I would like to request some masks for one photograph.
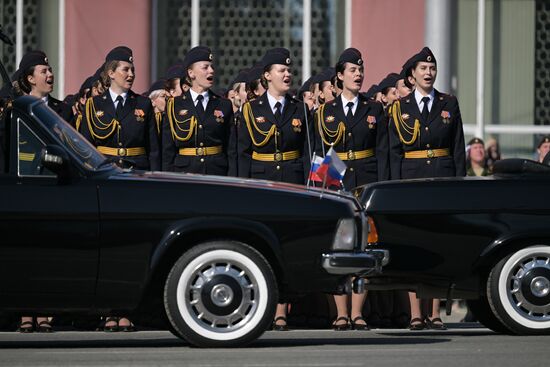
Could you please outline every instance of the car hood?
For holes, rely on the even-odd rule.
[[[195,183],[199,185],[229,186],[240,187],[245,187],[249,189],[254,189],[284,192],[310,196],[321,199],[352,200],[354,203],[360,211],[360,205],[356,198],[351,193],[343,191],[322,190],[321,188],[308,187],[302,185],[264,180],[239,178],[232,177],[184,173],[162,172],[155,171],[151,172],[147,171],[132,170],[112,175],[108,178],[118,180],[143,181],[172,182],[175,183]]]

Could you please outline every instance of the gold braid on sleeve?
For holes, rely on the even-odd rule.
[[[266,145],[274,134],[276,129],[276,124],[271,125],[270,129],[266,131],[261,129],[257,126],[255,118],[253,114],[252,109],[248,101],[243,107],[243,114],[247,127],[251,140],[254,146],[261,147]],[[260,135],[264,136],[264,140],[257,142],[254,136],[253,129],[259,133]]]
[[[155,119],[157,131],[157,132],[160,136],[161,127],[162,117],[162,113],[160,112],[155,112]]]
[[[86,115],[87,123],[90,133],[93,138],[101,140],[109,138],[117,129],[119,125],[119,121],[113,118],[109,123],[103,122],[97,115],[97,114],[93,98],[89,98],[86,103]]]
[[[197,126],[197,121],[194,115],[187,119],[181,121],[176,118],[174,108],[174,97],[172,97],[167,101],[166,113],[168,118],[172,136],[173,140],[184,141],[190,140],[196,130]],[[184,129],[181,125],[188,122],[189,122],[189,129]],[[179,135],[180,131],[183,135]]]
[[[402,117],[400,105],[400,101],[396,101],[390,108],[389,113],[392,118],[399,136],[401,142],[406,145],[411,145],[415,143],[420,134],[420,123],[418,119],[414,119],[414,125],[412,127],[405,122]],[[406,140],[403,135],[402,130],[407,134],[411,135],[411,140]]]
[[[321,138],[324,143],[329,146],[338,144],[343,137],[345,137],[345,133],[346,129],[345,125],[341,120],[339,123],[336,130],[332,130],[327,127],[324,121],[324,113],[325,103],[319,107],[316,113],[317,120],[319,133]]]

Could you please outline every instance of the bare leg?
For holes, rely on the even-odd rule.
[[[363,315],[362,314],[362,310],[367,294],[366,290],[365,292],[361,293],[352,293],[351,301],[352,305],[351,310],[351,319],[354,320],[358,317],[362,318],[355,321],[354,322],[358,325],[366,325],[366,322],[362,319]]]
[[[411,314],[411,326],[421,325],[423,321],[419,321],[414,319],[418,319],[422,320],[423,319],[421,314],[420,305],[420,299],[417,298],[415,292],[409,292],[409,297]],[[415,320],[414,323],[412,320]]]
[[[347,324],[347,320],[342,320],[344,319],[338,320],[338,319],[342,317],[347,319],[348,317],[348,297],[345,293],[344,295],[334,295],[334,300],[336,305],[337,313],[337,321],[335,321],[333,325],[336,326],[345,325]]]
[[[287,312],[287,304],[285,303],[279,303],[277,306],[276,310],[275,319],[275,325],[281,326],[285,326],[287,324],[285,320],[286,320]],[[278,319],[279,317],[283,317],[285,319]]]

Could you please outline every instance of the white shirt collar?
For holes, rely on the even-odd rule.
[[[354,115],[357,108],[358,102],[358,96],[355,96],[353,100],[347,100],[342,93],[340,94],[342,101],[342,103],[344,111],[344,115],[347,115],[348,109],[347,105],[350,101],[351,102],[355,105],[352,106],[352,112]]]
[[[282,103],[281,104],[281,114],[284,109],[286,101],[286,98],[283,97],[281,100],[278,100],[274,97],[267,91],[266,92],[267,96],[269,104],[270,104],[271,109],[275,114],[275,104],[278,102]]]
[[[114,93],[110,87],[109,89],[109,93],[113,102],[115,103],[115,107],[117,103],[116,100],[117,96],[118,98],[118,94]],[[119,95],[122,96],[123,100],[123,104],[125,104],[126,98],[127,100],[128,92],[125,92]]]
[[[209,97],[209,92],[207,91],[204,92],[200,94],[204,97],[203,98],[203,106],[205,110],[208,103]],[[196,106],[197,100],[197,96],[198,98],[199,93],[198,93],[191,89],[189,89],[193,102]]]
[[[415,99],[420,110],[421,112],[423,108],[423,104],[422,99],[424,96],[416,89],[415,88],[414,93]],[[428,109],[431,110],[431,107],[433,103],[433,101],[435,97],[435,89],[431,89],[433,90],[426,96],[430,98],[430,100],[428,103]]]
[[[43,102],[44,101],[47,105],[49,99],[49,95],[47,95],[41,98]]]

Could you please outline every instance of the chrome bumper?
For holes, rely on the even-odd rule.
[[[370,249],[362,252],[334,252],[322,254],[322,266],[329,274],[344,275],[365,275],[371,273],[379,273],[382,271],[382,267],[388,264],[390,259],[389,251],[381,249]]]

